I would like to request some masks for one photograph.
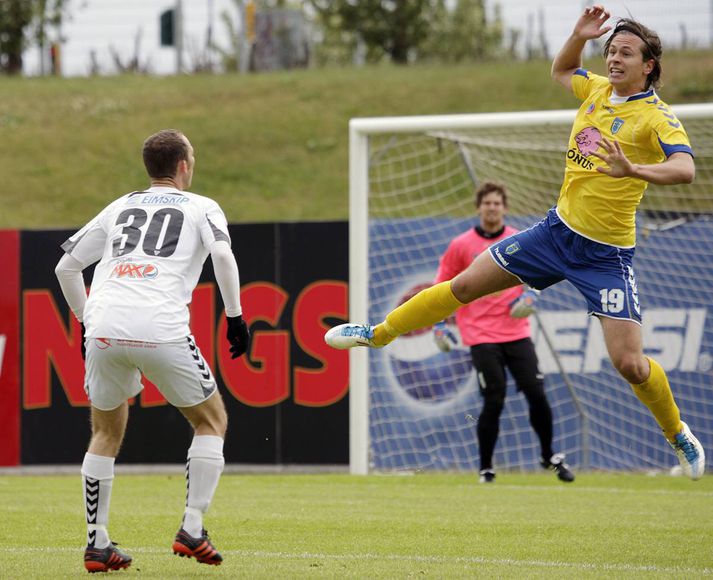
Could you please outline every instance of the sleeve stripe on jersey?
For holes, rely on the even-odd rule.
[[[692,150],[688,145],[682,144],[668,144],[663,142],[659,137],[658,141],[664,153],[667,158],[673,154],[677,152],[684,152],[690,154],[693,158],[695,156]]]
[[[582,76],[588,79],[589,77],[589,72],[585,69],[581,68],[577,68],[573,74],[573,75],[577,75]]]
[[[79,242],[86,234],[86,232],[79,236],[75,239],[69,238],[59,246],[68,254],[71,254],[71,252],[76,246]]]
[[[230,239],[228,235],[213,224],[213,223],[206,215],[206,218],[210,226],[215,237],[215,241],[224,241],[230,244]]]

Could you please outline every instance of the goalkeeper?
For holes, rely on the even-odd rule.
[[[552,451],[553,426],[552,412],[545,393],[543,376],[538,367],[538,361],[530,335],[530,325],[527,318],[534,310],[535,291],[518,286],[474,301],[456,311],[456,320],[463,342],[469,347],[476,372],[483,404],[477,425],[480,459],[480,483],[492,483],[496,477],[492,461],[499,431],[499,421],[506,397],[506,367],[510,371],[518,388],[525,396],[529,409],[530,422],[540,442],[542,467],[553,470],[561,481],[570,482],[574,480],[574,475],[564,461],[564,455]],[[504,220],[507,209],[507,192],[505,186],[485,181],[476,192],[475,205],[480,217],[479,223],[453,240],[442,257],[434,284],[449,280],[467,268],[474,257],[486,251],[489,246],[517,232],[515,228],[506,225]],[[449,351],[456,340],[443,321],[434,325],[434,339],[440,350]]]
[[[680,121],[654,91],[660,83],[662,49],[658,34],[632,19],[620,19],[603,47],[607,76],[600,76],[582,68],[582,53],[587,42],[601,37],[612,29],[605,24],[611,15],[600,5],[586,8],[552,64],[552,77],[581,100],[567,148],[564,180],[556,206],[536,225],[491,246],[455,278],[426,289],[395,309],[378,326],[347,324],[329,330],[324,339],[335,348],[384,346],[400,335],[441,321],[465,304],[483,296],[524,283],[540,290],[566,279],[585,297],[589,313],[599,318],[611,362],[654,417],[677,456],[685,474],[698,480],[705,472],[705,454],[701,445],[681,417],[662,365],[643,353],[639,296],[633,267],[636,210],[648,184],[669,185],[693,182],[695,167],[688,137]]]

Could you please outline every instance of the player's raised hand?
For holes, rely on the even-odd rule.
[[[587,40],[599,38],[612,29],[612,26],[605,26],[605,24],[610,17],[610,13],[600,5],[593,5],[595,6],[585,8],[584,12],[575,25],[574,30],[574,34],[582,39]]]
[[[634,175],[634,166],[628,159],[624,153],[618,141],[610,141],[603,137],[599,144],[605,153],[600,153],[596,150],[590,154],[607,163],[607,167],[597,166],[597,171],[616,178],[626,177]]]
[[[250,342],[250,334],[247,325],[240,315],[235,317],[226,317],[227,321],[227,339],[230,344],[231,359],[238,358],[248,350]]]

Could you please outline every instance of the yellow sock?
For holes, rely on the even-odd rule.
[[[455,297],[451,289],[451,281],[446,281],[423,290],[389,313],[384,322],[375,327],[373,341],[375,345],[380,346],[388,344],[398,336],[414,330],[428,326],[445,319],[464,304]]]
[[[679,410],[674,400],[670,386],[664,370],[653,358],[647,357],[650,363],[650,375],[646,381],[638,385],[632,384],[632,389],[641,402],[648,407],[669,441],[673,441],[676,434],[680,432],[682,428]]]

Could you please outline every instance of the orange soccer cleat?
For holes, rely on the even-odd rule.
[[[97,548],[89,546],[86,548],[84,556],[84,564],[87,571],[91,573],[122,569],[127,568],[131,565],[132,559],[129,555],[124,553],[117,548],[115,543],[110,543],[106,548]]]
[[[181,528],[176,535],[173,545],[173,553],[183,557],[194,557],[200,563],[212,565],[220,565],[223,559],[219,552],[215,548],[209,539],[207,530],[203,529],[201,537],[195,538],[189,535],[185,530]]]

